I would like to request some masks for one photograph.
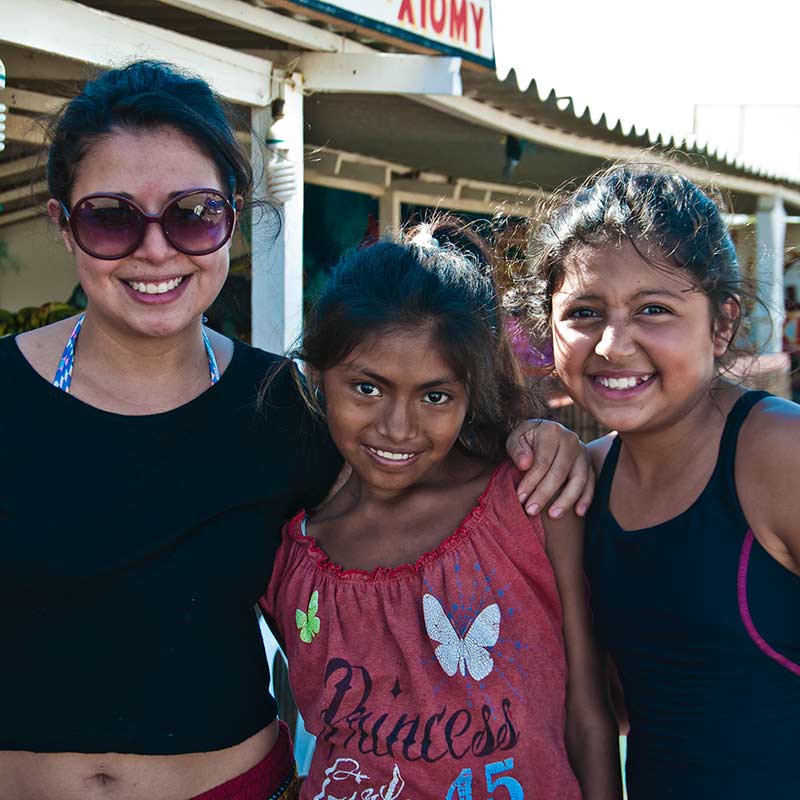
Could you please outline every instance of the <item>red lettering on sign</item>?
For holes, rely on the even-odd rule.
[[[467,0],[461,0],[460,8],[457,0],[451,0],[450,7],[450,36],[454,39],[460,39],[465,43],[467,40]]]
[[[447,0],[435,0],[430,0],[431,6],[431,20],[433,29],[436,33],[441,34],[445,27],[447,12]],[[438,16],[436,12],[437,6],[437,1],[440,3],[440,13]]]
[[[470,28],[474,26],[474,45],[477,50],[481,50],[484,33],[483,29],[486,16],[486,8],[477,0],[401,0],[397,17],[397,21],[425,31],[430,27],[435,34],[448,36],[455,42],[459,41],[465,44],[473,37]]]
[[[470,2],[473,20],[475,25],[476,48],[480,51],[481,47],[482,28],[484,19],[484,13],[485,9],[476,7],[475,3]]]
[[[398,15],[398,21],[403,21],[406,17],[409,24],[415,25],[412,3],[412,0],[403,0]]]

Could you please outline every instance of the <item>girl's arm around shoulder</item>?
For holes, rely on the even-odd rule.
[[[542,507],[549,506],[548,514],[555,517],[574,507],[579,516],[583,516],[589,508],[594,488],[594,474],[590,467],[586,449],[576,434],[558,423],[546,420],[528,420],[517,425],[506,440],[507,453],[518,469],[524,474],[517,488],[518,497],[529,515],[536,515]]]
[[[580,784],[584,800],[618,800],[622,796],[617,727],[610,703],[605,662],[594,641],[583,566],[583,521],[571,512],[555,520],[543,514],[541,518],[545,529],[547,553],[552,565],[562,605],[564,638],[568,669],[565,738],[570,761]]]
[[[736,486],[744,514],[760,543],[773,557],[793,572],[800,574],[800,405],[771,396],[757,404],[747,418],[741,431],[736,460]]]
[[[292,594],[293,586],[289,580],[292,573],[293,557],[296,552],[293,546],[293,532],[300,532],[304,512],[298,512],[293,518],[284,523],[281,530],[281,540],[273,559],[269,581],[257,603],[266,620],[272,620],[276,628],[281,619],[280,608],[294,608]]]

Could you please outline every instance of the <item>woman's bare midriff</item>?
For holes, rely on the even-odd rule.
[[[234,747],[216,751],[165,756],[123,754],[41,753],[22,751],[0,751],[0,799],[5,800],[188,800],[243,773],[262,760],[275,744],[278,734],[277,721]]]

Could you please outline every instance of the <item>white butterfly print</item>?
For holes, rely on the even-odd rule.
[[[435,649],[437,659],[444,672],[449,676],[453,676],[458,670],[463,677],[467,671],[474,680],[479,681],[487,677],[493,669],[494,661],[487,649],[495,645],[499,637],[501,615],[499,607],[495,602],[480,611],[470,625],[463,639],[456,632],[438,600],[432,594],[424,594],[423,599],[423,607],[426,629],[430,639],[440,643]]]

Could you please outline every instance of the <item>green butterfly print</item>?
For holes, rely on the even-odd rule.
[[[317,616],[318,604],[318,592],[316,589],[311,595],[306,613],[296,608],[296,625],[299,631],[301,642],[310,643],[315,635],[319,634],[320,626],[320,621]]]

